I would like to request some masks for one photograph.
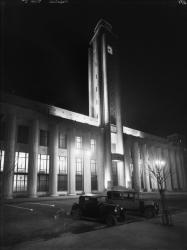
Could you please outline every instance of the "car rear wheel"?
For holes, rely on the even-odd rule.
[[[116,225],[117,221],[115,217],[116,216],[110,215],[108,215],[105,220],[105,221],[107,225],[108,226],[112,226]]]
[[[144,212],[144,214],[145,218],[150,219],[148,218],[153,218],[154,216],[154,209],[152,208],[146,208]]]
[[[124,222],[125,220],[125,214],[122,214],[118,220],[120,222]]]
[[[77,207],[75,208],[73,208],[71,214],[74,220],[77,220],[81,218],[81,212],[79,208]]]

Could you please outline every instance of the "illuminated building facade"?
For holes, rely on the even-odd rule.
[[[187,161],[186,150],[181,143],[181,139],[176,135],[171,136],[166,139],[145,133],[123,126],[123,121],[120,96],[118,64],[117,40],[112,31],[111,25],[104,20],[100,20],[95,29],[93,38],[90,43],[89,54],[89,116],[83,115],[56,107],[28,100],[20,97],[3,94],[1,100],[0,157],[0,171],[1,193],[6,198],[12,198],[16,196],[23,195],[30,197],[36,197],[42,195],[56,196],[61,195],[70,195],[82,193],[101,192],[114,186],[118,186],[126,188],[132,188],[138,191],[147,192],[156,191],[157,183],[151,178],[148,168],[154,168],[156,164],[162,164],[173,174],[167,178],[164,184],[166,191],[187,191],[187,170],[186,165]]]

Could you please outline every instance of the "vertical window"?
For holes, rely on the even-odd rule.
[[[48,191],[49,189],[49,155],[38,154],[38,191]]]
[[[59,156],[58,163],[58,191],[67,191],[67,187],[68,183],[67,178],[67,157],[63,156]]]
[[[0,150],[0,172],[3,172],[4,166],[4,157],[5,151],[4,150]]]
[[[59,135],[59,148],[65,148],[63,149],[67,148],[66,143],[66,135],[60,132]]]
[[[29,135],[29,128],[27,126],[23,126],[22,125],[18,126],[17,138],[17,142],[20,143],[28,144],[26,143],[28,143]]]
[[[91,151],[94,152],[95,152],[96,148],[96,140],[95,139],[91,139]]]
[[[91,168],[91,190],[94,191],[92,190],[97,190],[98,189],[97,182],[97,176],[96,161],[95,160],[91,160],[90,164]]]
[[[83,190],[83,171],[82,160],[81,158],[77,158],[76,161],[76,190]]]
[[[40,130],[40,146],[49,146],[49,132],[45,130]]]
[[[5,151],[4,150],[0,150],[0,194],[2,191],[3,177],[4,162],[4,155]]]
[[[82,149],[82,137],[76,137],[76,148],[78,149]]]
[[[116,147],[117,141],[117,137],[116,133],[111,133],[111,149],[112,153],[116,153]]]
[[[16,152],[15,157],[15,163],[14,176],[14,180],[13,191],[16,192],[20,192],[27,191],[27,187],[28,171],[28,153],[20,152]]]
[[[117,186],[118,184],[118,175],[117,166],[117,162],[112,162],[112,168],[113,182],[113,186]]]

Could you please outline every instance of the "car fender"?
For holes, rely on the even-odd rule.
[[[72,214],[72,210],[75,209],[80,208],[79,204],[77,203],[73,203],[71,210],[71,214]]]

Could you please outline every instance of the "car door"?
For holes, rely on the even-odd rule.
[[[98,211],[97,206],[97,199],[94,197],[88,197],[90,198],[86,201],[85,206],[85,216],[88,217],[96,218],[97,216],[97,209]]]
[[[134,192],[130,192],[128,193],[124,193],[123,196],[123,205],[121,205],[127,209],[127,210],[131,211],[135,211],[139,209],[139,200],[137,198],[135,193]]]

